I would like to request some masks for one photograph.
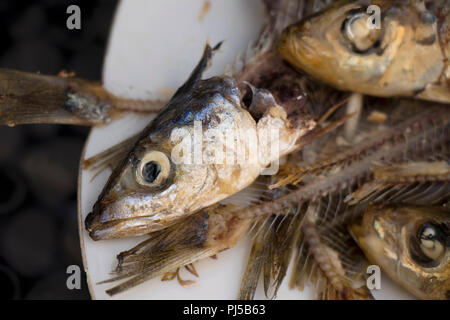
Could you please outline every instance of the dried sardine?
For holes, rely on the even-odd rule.
[[[450,103],[450,75],[449,70],[450,40],[450,0],[432,1],[398,1],[382,0],[376,1],[360,0],[356,1],[344,0],[335,2],[323,11],[294,24],[284,30],[278,46],[281,56],[293,65],[319,79],[339,89],[352,91],[370,95],[386,97],[404,96]],[[373,17],[374,12],[373,5],[380,10],[377,17]],[[375,19],[379,21],[377,26]]]
[[[210,61],[214,49],[207,45],[203,56],[190,78],[175,94],[163,111],[145,128],[124,160],[115,168],[92,211],[86,219],[86,227],[94,240],[140,235],[167,227],[178,219],[215,203],[250,185],[270,163],[295,150],[316,137],[337,126],[333,123],[322,129],[304,107],[305,103],[296,99],[279,101],[268,90],[253,88],[253,97],[264,110],[256,120],[243,106],[239,89],[234,80],[228,77],[217,77],[201,80],[202,73]],[[202,132],[214,132],[213,138],[202,144],[198,139],[203,139]],[[217,149],[226,154],[225,160],[218,161]],[[229,145],[227,140],[231,135],[233,139]],[[337,120],[338,125],[344,120]]]
[[[165,103],[161,101],[144,101],[128,99],[116,96],[110,93],[99,83],[72,77],[51,76],[6,69],[0,69],[0,125],[7,125],[12,126],[21,124],[40,123],[85,125],[103,125],[119,117],[128,112],[154,112],[160,110]]]

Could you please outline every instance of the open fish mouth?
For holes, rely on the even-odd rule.
[[[155,231],[167,226],[167,224],[162,223],[160,218],[154,215],[150,215],[138,217],[133,217],[111,220],[103,222],[101,220],[101,213],[100,215],[96,206],[93,211],[88,214],[85,220],[85,227],[88,232],[90,237],[95,241],[101,240],[123,238],[130,234],[134,236],[144,235],[150,232]]]

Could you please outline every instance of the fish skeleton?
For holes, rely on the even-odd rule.
[[[385,203],[394,203],[398,199],[415,202],[422,199],[434,203],[448,200],[448,167],[442,162],[413,162],[415,158],[437,157],[441,154],[445,156],[450,137],[448,133],[450,119],[444,106],[437,105],[431,110],[419,108],[416,115],[400,121],[385,129],[386,124],[372,126],[385,128],[367,132],[368,137],[338,153],[333,152],[335,133],[322,138],[331,142],[331,147],[324,147],[318,140],[311,146],[326,155],[315,160],[312,164],[292,170],[282,170],[266,181],[259,179],[250,189],[264,187],[262,192],[241,191],[242,196],[251,202],[248,206],[223,204],[205,208],[181,220],[172,226],[150,234],[150,239],[121,255],[115,277],[106,282],[126,280],[107,291],[111,295],[119,293],[142,282],[234,246],[237,239],[252,231],[256,232],[248,266],[243,279],[240,298],[249,300],[253,297],[261,272],[264,277],[264,288],[268,297],[271,289],[275,295],[285,275],[293,254],[297,252],[291,285],[301,289],[308,281],[313,283],[320,298],[333,299],[371,299],[365,283],[367,261],[346,230],[349,218],[359,213],[359,205],[368,205],[355,200],[358,188],[367,189],[367,185],[389,182],[401,187],[394,190],[397,199],[390,193],[383,199]],[[374,177],[370,170],[381,171],[375,164],[386,163],[382,172],[391,172],[398,180],[380,180],[378,172]],[[287,164],[299,165],[298,152],[287,158]],[[412,110],[411,103],[407,103],[402,109]],[[415,181],[422,183],[424,187],[416,188]],[[413,184],[412,188],[406,188],[405,183]],[[392,164],[407,161],[404,165]],[[435,184],[430,189],[428,182]]]

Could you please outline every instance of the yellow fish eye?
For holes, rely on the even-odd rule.
[[[169,159],[164,152],[156,151],[149,151],[144,155],[135,168],[135,172],[136,180],[140,185],[151,187],[155,187],[160,186],[166,181],[170,174],[171,170],[171,164]]]
[[[381,34],[381,28],[374,28],[368,22],[370,17],[365,13],[359,12],[346,19],[344,22],[342,30],[344,36],[350,43],[352,47],[355,52],[363,53],[376,45],[379,41]]]
[[[445,246],[442,241],[442,237],[441,232],[439,228],[429,223],[424,223],[419,231],[418,237],[420,242],[420,248],[425,256],[432,260],[436,260],[441,257],[445,250]]]

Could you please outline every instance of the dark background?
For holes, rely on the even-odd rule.
[[[82,149],[89,131],[88,127],[52,125],[24,125],[11,128],[0,125],[0,299],[90,299],[82,264],[77,221],[77,183],[78,167]],[[74,71],[77,77],[100,81],[107,39],[118,0],[79,1],[53,0],[28,1],[0,0],[0,68],[8,68],[54,75],[63,70]],[[80,290],[69,290],[66,286],[66,270],[69,265],[79,265],[83,276]],[[81,10],[81,30],[69,30],[66,26],[67,15],[66,10],[70,4],[78,4]]]

